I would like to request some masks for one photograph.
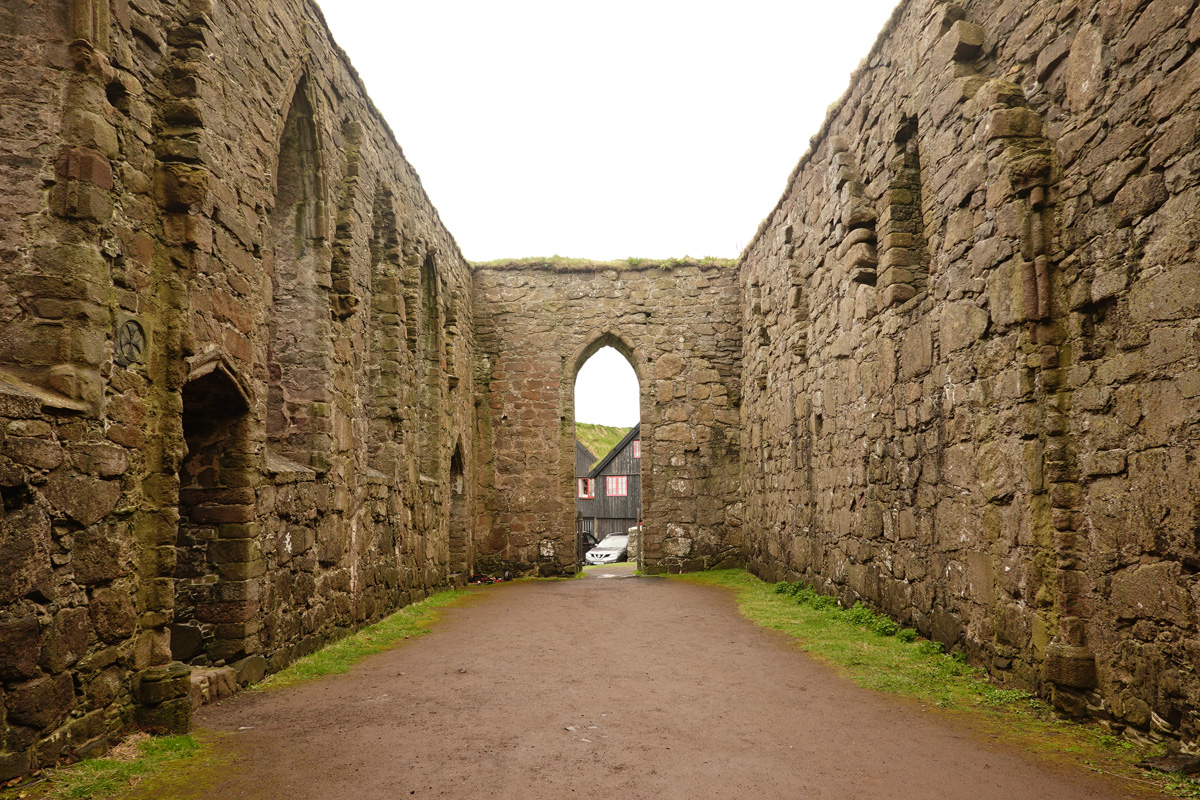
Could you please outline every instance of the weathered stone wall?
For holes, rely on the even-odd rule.
[[[477,448],[480,504],[478,553],[481,562],[555,574],[575,570],[574,427],[574,383],[579,369],[601,346],[612,345],[629,360],[639,378],[642,434],[643,567],[649,572],[688,571],[740,563],[742,545],[738,477],[740,439],[738,431],[741,341],[736,274],[729,264],[700,262],[618,264],[555,262],[477,266],[475,277],[476,328],[479,341],[477,381],[486,413],[480,415]]]
[[[186,2],[75,0],[36,9],[22,3],[0,3],[0,169],[6,193],[0,204],[0,483],[4,506],[0,560],[0,780],[67,755],[93,753],[135,720],[150,727],[181,727],[188,717],[187,670],[166,667],[173,657],[194,664],[235,664],[246,681],[470,571],[474,482],[463,469],[474,462],[470,270],[311,2]]]
[[[1072,713],[1092,713],[1139,730],[1196,739],[1200,416],[1200,267],[1196,258],[1200,157],[1200,11],[1195,0],[903,2],[736,269],[723,263],[517,263],[469,268],[310,2],[71,0],[63,4],[0,3],[0,746],[0,781],[68,756],[95,753],[132,724],[171,729],[188,724],[188,665],[233,665],[244,682],[437,587],[465,579],[475,565],[556,573],[574,570],[573,385],[579,367],[604,344],[624,352],[641,380],[644,540],[641,562],[650,573],[749,562],[765,578],[806,578],[849,603],[862,598]]]
[[[1107,716],[1117,724],[1195,739],[1198,731],[1197,529],[1200,440],[1197,226],[1200,168],[1196,132],[1200,95],[1200,11],[1193,0],[1077,2],[911,0],[901,6],[792,176],[785,194],[743,256],[743,452],[748,558],[769,579],[804,578],[849,603],[860,598],[969,656],[1001,678],[1042,691],[1066,711]]]

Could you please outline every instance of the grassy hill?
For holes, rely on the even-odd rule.
[[[593,463],[593,467],[609,453],[632,428],[628,427],[614,427],[597,424],[576,422],[576,438],[590,451],[595,455],[596,459]]]

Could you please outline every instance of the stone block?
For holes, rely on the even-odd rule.
[[[1157,210],[1167,200],[1168,195],[1162,173],[1152,173],[1148,175],[1130,180],[1116,195],[1112,202],[1118,223],[1128,224]]]
[[[904,303],[916,296],[917,293],[915,288],[907,284],[893,284],[884,287],[880,295],[880,306],[885,308]]]
[[[1081,469],[1084,474],[1090,476],[1113,475],[1119,474],[1125,471],[1127,452],[1122,449],[1111,449],[1082,454],[1080,456]]]
[[[39,648],[41,639],[40,628],[36,615],[28,615],[12,619],[0,620],[0,681],[13,682],[24,680],[34,675],[37,668]]]
[[[91,630],[90,616],[87,608],[64,608],[57,613],[47,631],[41,647],[41,657],[40,662],[47,671],[55,673],[65,670],[74,665],[87,651],[89,635]]]
[[[5,701],[8,711],[8,722],[43,730],[57,726],[75,706],[74,682],[70,673],[63,672],[55,676],[39,678],[14,687],[8,694]]]
[[[32,759],[32,749],[25,749],[18,752],[8,752],[0,749],[0,782],[5,782],[22,776],[33,768]]]
[[[937,45],[938,60],[972,61],[979,57],[982,52],[985,39],[985,30],[980,26],[961,19],[952,24]]]
[[[20,464],[38,469],[52,470],[59,466],[64,460],[64,453],[60,444],[56,441],[38,438],[10,437],[4,439],[2,450],[3,454]]]
[[[1026,106],[1026,99],[1023,91],[1018,84],[997,78],[986,81],[977,91],[974,98],[976,108],[986,110],[998,107],[1002,108],[1021,107]]]
[[[70,451],[73,464],[80,472],[97,475],[103,478],[117,477],[124,474],[128,469],[128,458],[125,449],[103,444],[77,444],[71,446]]]
[[[240,686],[246,686],[256,684],[265,677],[267,669],[266,659],[260,655],[253,655],[239,661],[232,665],[237,677],[237,681]]]
[[[942,353],[950,353],[975,344],[987,331],[989,320],[988,312],[971,302],[963,301],[944,305],[939,333]]]
[[[219,539],[210,541],[208,545],[208,558],[210,563],[217,564],[232,562],[248,562],[260,560],[262,556],[257,540],[251,539]]]
[[[0,603],[10,603],[33,592],[49,597],[54,597],[53,578],[50,557],[50,520],[42,509],[32,504],[8,514],[0,523],[0,572],[5,578],[0,584]]]
[[[192,707],[190,696],[170,700],[154,706],[137,706],[134,711],[134,720],[138,727],[148,732],[159,734],[184,734],[190,730]]]
[[[76,534],[73,541],[72,560],[76,581],[86,585],[112,581],[129,573],[132,568],[129,559],[128,529],[123,526],[96,525]]]
[[[164,210],[174,212],[189,212],[198,209],[207,196],[209,182],[211,177],[207,170],[177,162],[173,163],[160,162],[155,174],[155,194],[158,205]]]
[[[77,146],[69,152],[89,152],[97,158],[104,159],[118,158],[120,151],[116,130],[112,125],[97,114],[77,108],[69,110],[64,117],[63,130],[64,139]]]
[[[191,668],[179,662],[174,662],[165,666],[155,667],[146,670],[135,677],[136,695],[139,702],[146,705],[158,705],[175,699],[189,697],[191,685]]]
[[[1181,565],[1176,562],[1162,562],[1130,568],[1114,577],[1112,585],[1111,607],[1119,619],[1148,619],[1161,620],[1178,625],[1186,625],[1190,612],[1190,596],[1181,583]]]
[[[926,372],[930,369],[932,362],[932,345],[928,321],[923,321],[910,327],[904,334],[899,350],[899,372],[901,380],[908,380]]]
[[[220,562],[213,566],[222,580],[227,581],[247,581],[264,576],[266,569],[265,560],[259,559],[254,561],[244,562]]]
[[[862,268],[874,268],[878,262],[875,246],[869,242],[860,242],[849,249],[843,263],[844,269],[851,270]]]
[[[51,475],[40,491],[50,504],[84,526],[91,525],[103,519],[114,510],[121,496],[120,482],[100,480],[90,476],[74,474],[66,471],[58,471]]]
[[[51,194],[51,207],[56,215],[104,223],[112,219],[113,203],[109,192],[94,186],[77,182],[66,182],[55,187]]]
[[[136,613],[132,599],[127,591],[114,587],[105,587],[93,590],[89,609],[93,627],[101,640],[108,643],[117,643],[129,638],[134,632],[136,624]]]
[[[258,603],[240,602],[205,602],[197,605],[195,611],[195,618],[201,622],[210,623],[231,623],[244,622],[254,619],[259,610]]]
[[[1085,24],[1079,28],[1072,42],[1065,66],[1067,105],[1074,112],[1085,112],[1093,103],[1102,87],[1103,65],[1103,41],[1101,33],[1094,25]]]
[[[1128,295],[1131,320],[1136,323],[1157,322],[1194,316],[1200,311],[1200,265],[1191,261],[1178,264],[1173,264],[1159,273],[1141,278],[1130,287]]]
[[[1004,108],[992,110],[984,121],[984,137],[986,141],[990,141],[1002,138],[1018,137],[1022,138],[1039,137],[1042,133],[1042,118],[1035,112],[1027,108]]]
[[[1097,683],[1095,657],[1087,647],[1051,643],[1046,648],[1043,664],[1043,678],[1061,686],[1076,688],[1094,688]]]

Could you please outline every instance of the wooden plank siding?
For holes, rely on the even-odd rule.
[[[634,442],[640,442],[640,426],[635,426],[608,455],[603,458],[590,473],[595,482],[595,500],[577,500],[580,515],[596,520],[596,534],[601,535],[634,526],[641,517],[641,479],[640,473],[641,459],[634,457]],[[627,496],[608,497],[606,480],[609,476],[627,476]],[[613,525],[621,525],[617,530]]]
[[[587,477],[591,471],[591,466],[596,460],[595,455],[576,439],[575,444],[575,473],[576,477]]]

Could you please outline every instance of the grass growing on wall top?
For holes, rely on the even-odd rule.
[[[632,428],[628,427],[616,427],[597,424],[575,422],[576,438],[596,457],[591,466],[593,467],[611,451]]]
[[[383,619],[296,661],[291,665],[256,685],[254,689],[275,689],[293,685],[328,675],[345,673],[365,657],[390,649],[403,640],[420,636],[428,632],[429,626],[438,618],[441,609],[458,601],[469,594],[467,589],[441,591],[420,602],[411,605]]]
[[[694,258],[686,255],[680,258],[652,259],[633,257],[620,260],[604,261],[582,258],[572,258],[555,255],[547,257],[535,257],[500,259],[483,262],[471,262],[473,267],[496,268],[547,268],[562,271],[586,271],[602,269],[626,270],[655,268],[668,269],[693,266],[709,268],[731,268],[737,264],[737,259],[709,257]]]
[[[922,640],[913,629],[902,629],[893,621],[860,604],[846,610],[834,598],[822,596],[803,584],[767,584],[743,570],[737,569],[669,576],[674,579],[734,590],[741,614],[757,624],[787,634],[802,649],[829,664],[864,688],[898,695],[937,707],[989,738],[999,739],[1057,763],[1085,764],[1089,769],[1128,781],[1132,790],[1138,787],[1181,797],[1200,798],[1200,785],[1182,777],[1141,770],[1135,765],[1144,758],[1162,753],[1162,747],[1120,739],[1097,725],[1068,722],[1055,717],[1048,705],[1024,691],[1001,688],[990,681],[983,670],[966,664],[962,653],[946,654],[939,643]]]

